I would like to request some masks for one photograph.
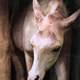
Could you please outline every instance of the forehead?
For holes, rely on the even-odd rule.
[[[41,38],[45,38],[50,37],[61,36],[59,34],[61,31],[59,27],[60,27],[60,24],[59,23],[55,21],[51,23],[52,22],[46,21],[48,22],[44,22],[42,26],[40,26],[38,33],[39,34]],[[54,36],[54,34],[55,34],[55,35]]]
[[[48,29],[49,32],[50,28],[52,31],[52,27],[54,29],[55,28],[59,28],[57,27],[61,25],[60,20],[62,17],[58,17],[58,15],[54,16],[56,15],[50,14],[45,17],[44,18],[40,23],[39,28],[39,30],[44,31],[42,30]]]
[[[46,48],[44,49],[49,48],[49,49],[53,48],[57,46],[61,46],[63,42],[62,38],[60,39],[57,38],[54,33],[50,32],[49,34],[49,32],[47,33],[43,31],[44,32],[40,31],[37,31],[39,32],[35,33],[31,40],[31,44],[36,47],[41,49],[44,48],[42,49]]]
[[[48,22],[45,24],[49,25],[50,24],[54,24],[54,21],[56,24],[59,18],[54,16],[55,15],[50,14],[48,15],[43,19],[42,23]]]
[[[56,45],[61,45],[60,41],[55,38],[55,37],[53,33],[51,36],[44,38],[40,37],[40,34],[35,34],[32,38],[31,40],[31,44],[40,49],[44,48],[42,49],[46,48],[44,49],[48,48],[52,48],[58,46]]]
[[[46,28],[45,26],[45,29],[42,31],[39,30],[38,33],[40,37],[44,39],[45,38],[53,36],[53,34],[50,29],[50,28],[49,24]]]

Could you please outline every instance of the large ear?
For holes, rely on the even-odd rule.
[[[78,10],[69,17],[65,19],[64,19],[62,23],[65,28],[76,28],[80,26],[80,9]]]
[[[33,0],[33,4],[34,14],[35,19],[37,23],[37,24],[42,21],[45,16],[45,15],[37,1],[38,0]]]

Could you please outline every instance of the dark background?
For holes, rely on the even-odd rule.
[[[70,65],[69,76],[69,80],[80,80],[80,28],[75,28],[77,29],[72,29],[72,41],[71,48],[70,61]],[[11,15],[15,12],[16,12],[21,9],[25,7],[25,5],[27,5],[33,0],[10,0],[9,3],[9,7],[10,21],[11,19]],[[64,1],[67,6],[69,13],[68,14],[70,15],[78,9],[80,8],[80,0],[64,0]],[[54,72],[53,68],[54,66],[51,68],[52,69],[47,72],[45,77],[44,80],[53,80],[53,74],[54,74],[53,70]],[[12,80],[15,80],[16,75],[15,70],[13,63],[12,61]]]

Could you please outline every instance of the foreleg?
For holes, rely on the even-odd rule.
[[[55,65],[56,74],[57,76],[57,80],[69,80],[69,55],[62,55],[62,57],[61,55]]]

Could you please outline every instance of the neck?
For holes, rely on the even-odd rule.
[[[68,17],[68,14],[66,6],[63,1],[64,0],[57,0],[58,4],[58,5],[55,11],[56,11],[61,14],[64,18]]]
[[[57,12],[56,11],[59,13],[60,13],[60,16],[61,14],[64,18],[68,17],[68,13],[65,5],[63,1],[61,0],[39,0],[39,2],[45,14]]]

